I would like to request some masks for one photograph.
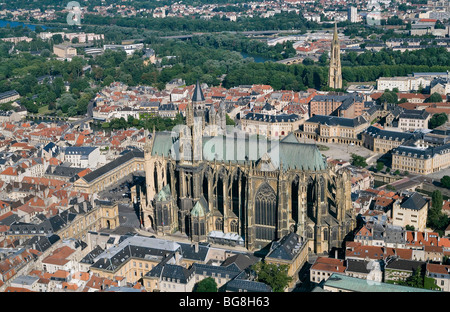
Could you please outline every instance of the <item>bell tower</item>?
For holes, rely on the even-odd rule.
[[[342,74],[341,70],[340,49],[340,44],[338,36],[337,23],[335,23],[335,26],[333,38],[331,45],[331,53],[329,73],[329,87],[331,88],[338,89],[342,89]]]

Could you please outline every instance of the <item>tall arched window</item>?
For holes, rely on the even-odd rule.
[[[309,225],[306,229],[306,238],[311,239],[313,239],[314,238],[314,234],[313,230]]]
[[[255,213],[256,235],[256,239],[271,240],[275,239],[276,219],[276,195],[274,191],[270,185],[266,183],[259,188],[256,194],[255,199]]]
[[[215,225],[215,229],[218,231],[223,231],[223,219],[219,218],[217,220],[216,218]]]
[[[238,222],[235,220],[233,220],[232,222],[231,220],[230,227],[231,232],[236,233],[238,233]]]
[[[329,232],[327,228],[326,227],[323,231],[323,240],[328,241],[329,237]]]

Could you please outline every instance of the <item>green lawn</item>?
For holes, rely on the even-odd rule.
[[[40,107],[38,111],[39,114],[43,115],[47,115],[53,112],[54,111],[52,111],[48,109],[48,105],[45,106],[41,107]]]

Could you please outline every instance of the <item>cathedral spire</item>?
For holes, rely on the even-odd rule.
[[[205,101],[205,96],[204,98],[203,92],[200,85],[199,80],[197,80],[193,95],[192,100],[192,102],[196,103],[197,102],[201,102]]]
[[[331,45],[330,61],[329,76],[329,88],[340,89],[342,88],[342,74],[341,70],[340,51],[340,46],[338,34],[337,23],[335,23],[333,38]]]

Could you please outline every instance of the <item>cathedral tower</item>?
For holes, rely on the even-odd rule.
[[[340,45],[338,35],[337,25],[335,22],[335,26],[333,38],[331,45],[331,55],[329,73],[329,88],[339,89],[343,88],[342,87],[342,75],[341,70],[340,49]]]

